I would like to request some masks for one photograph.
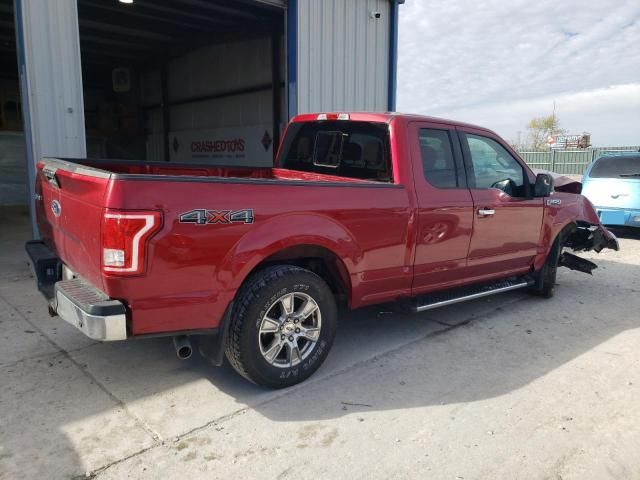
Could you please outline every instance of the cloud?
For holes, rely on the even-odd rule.
[[[638,128],[628,123],[640,124],[640,102],[638,95],[640,68],[640,4],[637,0],[583,3],[575,0],[560,2],[547,0],[506,2],[495,0],[449,2],[444,0],[410,0],[400,7],[400,35],[398,73],[398,109],[440,116],[448,114],[494,128],[504,135],[513,137],[531,117],[550,113],[555,98],[561,120],[569,130],[591,130],[595,139],[635,144],[640,143]]]
[[[481,125],[495,131],[505,139],[516,140],[521,134],[523,141],[526,135],[525,126],[532,117],[551,113],[554,100],[556,104],[556,112],[562,127],[567,129],[571,134],[579,134],[586,131],[592,133],[592,142],[594,146],[609,146],[640,145],[640,84],[629,84],[581,92],[493,103],[438,112],[437,116]]]

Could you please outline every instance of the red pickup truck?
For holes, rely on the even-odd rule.
[[[563,250],[618,249],[617,239],[602,226],[590,202],[579,194],[580,183],[555,185],[548,173],[535,174],[497,134],[480,127],[435,118],[389,113],[331,113],[299,115],[287,127],[274,168],[246,168],[179,164],[45,158],[39,162],[36,189],[38,223],[42,239],[26,245],[41,290],[49,299],[50,313],[70,322],[91,338],[106,341],[161,335],[172,336],[179,356],[189,358],[193,347],[215,364],[222,364],[224,354],[238,372],[253,382],[270,387],[287,387],[308,378],[325,360],[334,338],[339,306],[350,308],[393,301],[417,311],[524,287],[543,296],[552,296],[558,265],[590,273],[596,265]]]

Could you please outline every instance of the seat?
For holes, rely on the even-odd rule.
[[[388,169],[384,162],[383,150],[381,142],[378,140],[370,140],[364,145],[363,156],[366,170],[364,178],[373,179],[386,182],[390,181],[390,177]]]
[[[362,160],[362,148],[358,143],[350,142],[345,144],[343,148],[342,157],[340,165],[339,174],[346,177],[357,178],[361,178],[364,171],[364,164]]]

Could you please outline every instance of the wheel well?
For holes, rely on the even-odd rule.
[[[312,271],[321,277],[329,286],[340,303],[347,304],[349,301],[351,288],[348,271],[342,261],[335,253],[328,249],[320,246],[312,245],[299,245],[290,247],[277,252],[266,258],[251,271],[249,276],[260,270],[272,265],[281,264],[294,265]]]
[[[574,222],[570,222],[562,228],[556,237],[562,239],[564,245],[565,242],[566,244],[567,239],[575,232],[577,228],[577,224]]]

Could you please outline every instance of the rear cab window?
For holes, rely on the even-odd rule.
[[[589,178],[633,178],[640,179],[640,154],[637,155],[611,156],[600,157],[594,164],[589,173]]]
[[[460,187],[460,179],[455,160],[450,133],[448,130],[424,128],[420,128],[419,135],[420,152],[422,163],[424,176],[428,183],[437,188],[456,188]]]
[[[389,183],[393,182],[390,151],[388,124],[379,122],[343,121],[316,121],[294,123],[289,126],[277,160],[277,165],[284,169],[333,175],[350,178]]]

